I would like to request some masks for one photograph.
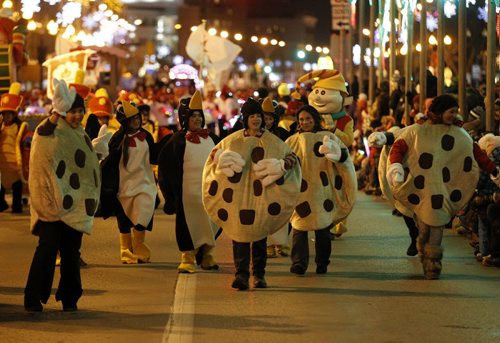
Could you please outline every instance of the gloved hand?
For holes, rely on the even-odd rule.
[[[253,169],[257,178],[262,179],[262,186],[266,187],[274,182],[280,178],[284,175],[286,171],[284,167],[284,160],[282,159],[280,160],[272,158],[270,159],[264,159],[253,165]]]
[[[341,149],[339,144],[335,141],[331,139],[326,135],[323,138],[323,144],[319,147],[319,151],[322,155],[323,153],[327,159],[332,162],[336,162],[340,160],[341,156]]]
[[[54,95],[52,101],[53,109],[62,116],[66,116],[66,112],[70,109],[74,101],[76,96],[76,92],[75,88],[68,89],[68,87],[65,81],[54,78],[53,81]]]
[[[92,144],[96,153],[98,156],[99,160],[103,160],[105,158],[109,155],[109,147],[108,145],[111,138],[112,137],[112,133],[108,131],[107,125],[102,125],[100,129],[97,137],[92,140]]]
[[[242,172],[245,161],[240,154],[229,150],[225,151],[219,149],[214,156],[214,161],[217,165],[216,169],[224,174],[228,177],[232,177],[236,173]]]
[[[392,187],[396,187],[396,186],[404,181],[404,171],[403,167],[401,163],[392,163],[389,167],[386,174],[387,179],[389,183]]]
[[[381,148],[381,147],[387,143],[387,139],[385,134],[381,132],[372,132],[368,138],[368,143],[369,147]]]

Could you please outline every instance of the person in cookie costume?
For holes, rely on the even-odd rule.
[[[413,212],[419,231],[417,246],[426,279],[438,279],[441,274],[443,250],[441,246],[444,227],[459,210],[463,208],[473,195],[479,176],[479,167],[491,174],[498,185],[500,179],[497,167],[463,129],[455,124],[457,115],[458,103],[453,96],[446,94],[433,99],[427,111],[428,121],[422,125],[413,125],[404,130],[394,143],[389,154],[390,164],[387,169],[387,178],[395,199],[399,201],[408,209]]]
[[[378,165],[378,175],[380,182],[380,187],[385,197],[394,208],[401,213],[408,229],[411,242],[407,249],[406,254],[409,256],[414,256],[418,255],[417,246],[418,229],[413,218],[413,212],[405,207],[399,201],[395,199],[387,179],[386,174],[388,165],[388,158],[390,149],[393,143],[406,128],[401,129],[400,127],[395,126],[384,132],[372,132],[368,138],[368,145],[371,147],[382,148]]]
[[[19,94],[22,86],[16,82],[10,86],[9,92],[2,95],[0,100],[0,172],[2,176],[0,190],[0,212],[5,211],[9,207],[5,199],[5,195],[6,189],[12,189],[12,213],[21,213],[23,209],[22,206],[22,195],[23,183],[28,182],[24,180],[23,171],[23,164],[21,143],[28,131],[26,122],[21,121],[18,116],[18,113],[23,101],[23,97]]]
[[[122,100],[117,103],[116,112],[117,120],[121,123],[121,127],[112,137],[109,143],[109,155],[101,163],[103,183],[101,195],[101,214],[105,219],[113,215],[116,217],[120,234],[120,258],[122,263],[128,264],[145,263],[149,262],[151,253],[149,247],[144,243],[146,231],[151,231],[153,226],[153,217],[157,190],[152,165],[156,164],[157,154],[151,134],[141,127],[141,118],[138,108],[126,100]]]
[[[330,229],[350,213],[355,202],[355,193],[357,189],[357,182],[353,163],[349,156],[348,150],[339,138],[329,131],[321,130],[320,115],[314,107],[306,105],[298,113],[299,131],[285,141],[301,161],[302,177],[300,195],[291,218],[291,223],[293,228],[292,261],[291,272],[300,275],[304,275],[308,267],[309,254],[308,239],[308,232],[313,230],[315,235],[316,265],[316,273],[325,274],[330,261],[331,250]]]
[[[81,121],[85,111],[83,99],[77,94],[74,88],[68,89],[66,82],[53,79],[54,88],[53,107],[51,116],[43,121],[37,128],[33,138],[30,165],[29,186],[31,194],[31,232],[40,238],[32,261],[24,294],[24,305],[26,310],[32,312],[40,312],[50,296],[54,274],[57,251],[61,256],[60,281],[55,296],[57,301],[62,301],[64,311],[77,311],[77,303],[82,294],[82,288],[80,274],[80,250],[83,233],[90,234],[93,226],[94,215],[98,205],[101,182],[98,161],[89,138],[81,126]]]
[[[203,204],[209,216],[233,241],[233,255],[236,272],[232,287],[241,290],[246,290],[249,286],[249,266],[251,257],[254,288],[266,288],[267,283],[264,277],[267,259],[266,250],[267,236],[282,228],[289,220],[299,194],[301,175],[300,167],[295,156],[289,147],[277,137],[264,129],[263,111],[259,103],[249,97],[241,109],[245,129],[234,132],[215,146],[205,164],[203,175]]]
[[[205,162],[213,148],[219,141],[218,137],[208,131],[205,127],[205,123],[200,92],[196,91],[190,100],[186,115],[179,116],[182,120],[182,130],[174,134],[161,151],[158,158],[159,172],[159,184],[167,203],[173,205],[165,207],[170,214],[176,213],[176,237],[178,246],[181,253],[181,262],[178,268],[179,273],[194,273],[196,269],[195,259],[197,252],[201,249],[201,268],[205,270],[218,270],[213,254],[215,243],[215,235],[218,228],[208,217],[203,206],[201,190],[203,169]],[[185,212],[189,211],[188,217]]]

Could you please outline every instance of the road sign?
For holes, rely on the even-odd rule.
[[[331,5],[332,17],[332,30],[349,30],[350,28],[351,6],[350,2],[347,0],[330,0]]]

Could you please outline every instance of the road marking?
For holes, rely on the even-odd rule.
[[[175,343],[190,343],[193,341],[193,337],[195,306],[196,274],[189,274],[179,273],[174,294],[174,299],[172,308],[172,312],[166,325],[163,336],[162,342]]]

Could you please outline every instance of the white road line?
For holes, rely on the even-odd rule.
[[[194,320],[195,308],[196,280],[197,279],[196,274],[186,274],[180,273],[178,277],[175,289],[172,311],[164,331],[162,342],[167,343],[191,343],[193,339]]]

